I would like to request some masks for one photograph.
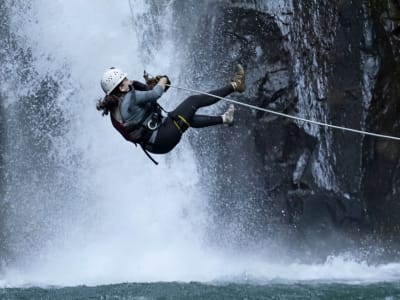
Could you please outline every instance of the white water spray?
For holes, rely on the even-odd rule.
[[[125,142],[111,127],[108,118],[102,118],[95,108],[95,100],[101,96],[99,80],[103,71],[110,66],[121,66],[134,78],[138,78],[143,71],[141,62],[136,54],[141,50],[132,30],[128,3],[117,5],[107,1],[86,2],[68,1],[36,1],[24,13],[30,16],[22,19],[19,11],[14,12],[13,27],[25,42],[23,46],[31,49],[33,56],[32,67],[43,77],[64,71],[61,84],[64,89],[57,100],[71,122],[66,138],[68,138],[67,149],[60,147],[58,155],[62,156],[72,152],[80,155],[81,169],[76,171],[77,180],[83,193],[80,205],[83,221],[72,222],[73,216],[65,216],[62,227],[64,231],[43,250],[40,257],[31,257],[27,253],[23,266],[19,265],[20,271],[31,276],[27,281],[66,283],[135,281],[180,278],[185,278],[184,274],[195,268],[184,266],[199,259],[194,257],[201,244],[202,204],[204,200],[197,186],[198,181],[195,162],[190,147],[183,142],[174,153],[163,159],[160,167],[155,167],[139,149]],[[158,52],[149,68],[165,74],[167,68],[173,79],[179,68],[170,66],[173,50],[168,43],[163,43],[164,48]],[[140,0],[136,6],[136,13],[146,13],[149,8]],[[54,191],[52,202],[62,201],[62,195]],[[165,101],[171,100],[166,94]],[[37,189],[47,184],[43,182]]]

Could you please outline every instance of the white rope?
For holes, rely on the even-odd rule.
[[[133,26],[135,25],[134,22],[134,16],[133,7],[131,1],[132,0],[128,0],[130,11],[131,17],[131,21]]]
[[[400,137],[393,136],[374,133],[369,132],[355,129],[338,126],[316,121],[306,119],[278,112],[263,108],[241,102],[231,99],[222,97],[205,92],[192,89],[168,85],[169,87],[196,93],[214,97],[223,100],[256,110],[262,111],[287,118],[296,120],[316,125],[340,130],[347,131],[359,134],[371,136],[399,141],[400,141]]]

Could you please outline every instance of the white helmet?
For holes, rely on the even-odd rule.
[[[104,92],[108,95],[127,77],[127,73],[125,73],[121,70],[116,68],[110,68],[104,73],[102,78],[101,81],[101,86]]]

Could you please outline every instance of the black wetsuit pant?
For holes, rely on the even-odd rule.
[[[190,125],[190,127],[199,128],[217,125],[223,123],[221,116],[208,116],[195,114],[199,108],[212,105],[219,101],[220,99],[215,97],[204,95],[193,95],[184,100],[164,121],[158,130],[158,134],[154,143],[145,147],[150,152],[157,154],[163,154],[171,151],[179,142],[183,133],[183,131],[178,128],[174,122],[176,120],[176,116],[182,116]],[[230,84],[222,88],[209,92],[209,94],[225,97],[234,91],[233,87]]]

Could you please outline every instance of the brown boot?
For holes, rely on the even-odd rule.
[[[241,64],[237,64],[234,76],[231,82],[232,86],[236,92],[242,93],[244,92],[246,88],[245,83],[245,72],[243,67]]]

